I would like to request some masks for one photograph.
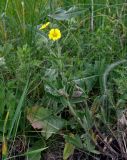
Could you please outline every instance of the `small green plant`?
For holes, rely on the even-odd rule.
[[[126,81],[126,68],[127,62],[126,58],[127,48],[126,46],[127,42],[127,17],[126,4],[125,0],[116,0],[115,2],[110,0],[85,0],[56,1],[50,0],[1,0],[0,3],[0,141],[2,144],[2,159],[15,159],[19,157],[23,158],[40,160],[41,158],[46,159],[52,157],[55,159],[59,158],[64,160],[81,158],[82,159],[100,159],[105,157],[109,159],[122,159],[126,158],[126,128],[127,124],[126,109],[127,92]],[[59,157],[57,149],[59,147]],[[54,153],[49,153],[52,149]],[[78,152],[78,158],[75,156]],[[57,144],[54,148],[53,144]]]

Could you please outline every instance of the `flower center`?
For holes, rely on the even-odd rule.
[[[57,34],[54,30],[53,35],[53,37],[57,37]]]

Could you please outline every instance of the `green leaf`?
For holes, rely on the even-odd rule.
[[[5,99],[5,91],[3,83],[1,81],[0,86],[0,110],[1,108],[0,114],[0,118],[2,116],[4,112],[5,102],[6,102]]]
[[[30,160],[36,160],[34,159],[39,160],[41,159],[41,152],[34,152],[36,149],[36,151],[41,148],[45,146],[42,144],[42,141],[38,141],[36,142],[31,146],[33,147],[30,147],[28,151],[30,153],[31,152],[34,154],[28,154],[28,157],[26,157]]]
[[[11,159],[24,156],[28,156],[29,155],[30,156],[31,154],[31,156],[41,152],[47,149],[49,147],[44,147],[46,148],[41,148],[31,151],[26,152],[23,154],[18,155],[11,157],[8,158]]]
[[[87,134],[85,134],[84,137],[84,143],[83,144],[85,149],[92,153],[96,154],[100,154],[100,152],[96,150],[95,149],[95,145],[93,144],[92,143],[90,139],[90,137],[89,139]]]
[[[87,131],[92,128],[94,120],[93,122],[93,118],[90,110],[86,107],[85,110],[83,120],[83,124],[86,131],[87,129]]]
[[[49,109],[37,106],[33,106],[35,107],[28,108],[27,111],[27,118],[31,124],[34,129],[42,129],[44,126],[44,122],[47,118],[51,116],[52,113],[50,109],[49,111]]]
[[[35,106],[37,107],[32,107],[32,108],[28,110],[27,117],[27,118],[30,122],[33,127],[33,128],[38,129],[42,129],[42,135],[46,137],[47,140],[52,134],[53,134],[60,130],[64,125],[64,120],[63,120],[60,118],[54,115],[52,115],[52,111],[49,109],[41,107],[39,107]]]
[[[61,8],[60,8],[53,14],[49,14],[49,18],[50,17],[57,20],[63,20],[61,21],[65,20],[69,20],[74,17],[79,16],[81,14],[85,12],[85,10],[81,8],[74,6],[71,7],[67,10],[65,10]]]
[[[61,119],[55,116],[53,116],[49,118],[43,122],[43,126],[42,135],[46,137],[47,140],[51,135],[55,133],[61,129],[62,129],[62,128],[64,125],[64,121]]]
[[[79,148],[83,148],[83,145],[81,140],[79,136],[77,135],[76,135],[72,137],[68,136],[69,135],[65,135],[64,137],[67,142],[74,145],[75,147]]]
[[[26,83],[25,87],[24,88],[23,92],[19,101],[19,104],[17,106],[17,110],[16,108],[15,114],[13,118],[11,123],[10,128],[8,135],[8,138],[10,138],[12,132],[17,119],[18,119],[19,114],[20,115],[22,107],[23,107],[23,105],[26,95],[28,87],[29,79]]]
[[[63,160],[67,160],[74,152],[75,146],[71,144],[66,142],[65,145],[63,155]]]

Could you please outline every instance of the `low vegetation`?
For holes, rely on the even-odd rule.
[[[13,159],[44,160],[90,160],[103,159],[122,160],[127,159],[127,112],[126,108],[127,104],[127,13],[127,0],[68,0],[9,0],[0,0],[0,138],[1,146],[0,159],[5,160]]]

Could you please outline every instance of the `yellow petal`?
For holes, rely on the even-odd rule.
[[[41,30],[42,30],[48,27],[50,23],[51,22],[48,22],[44,24],[38,29]]]

